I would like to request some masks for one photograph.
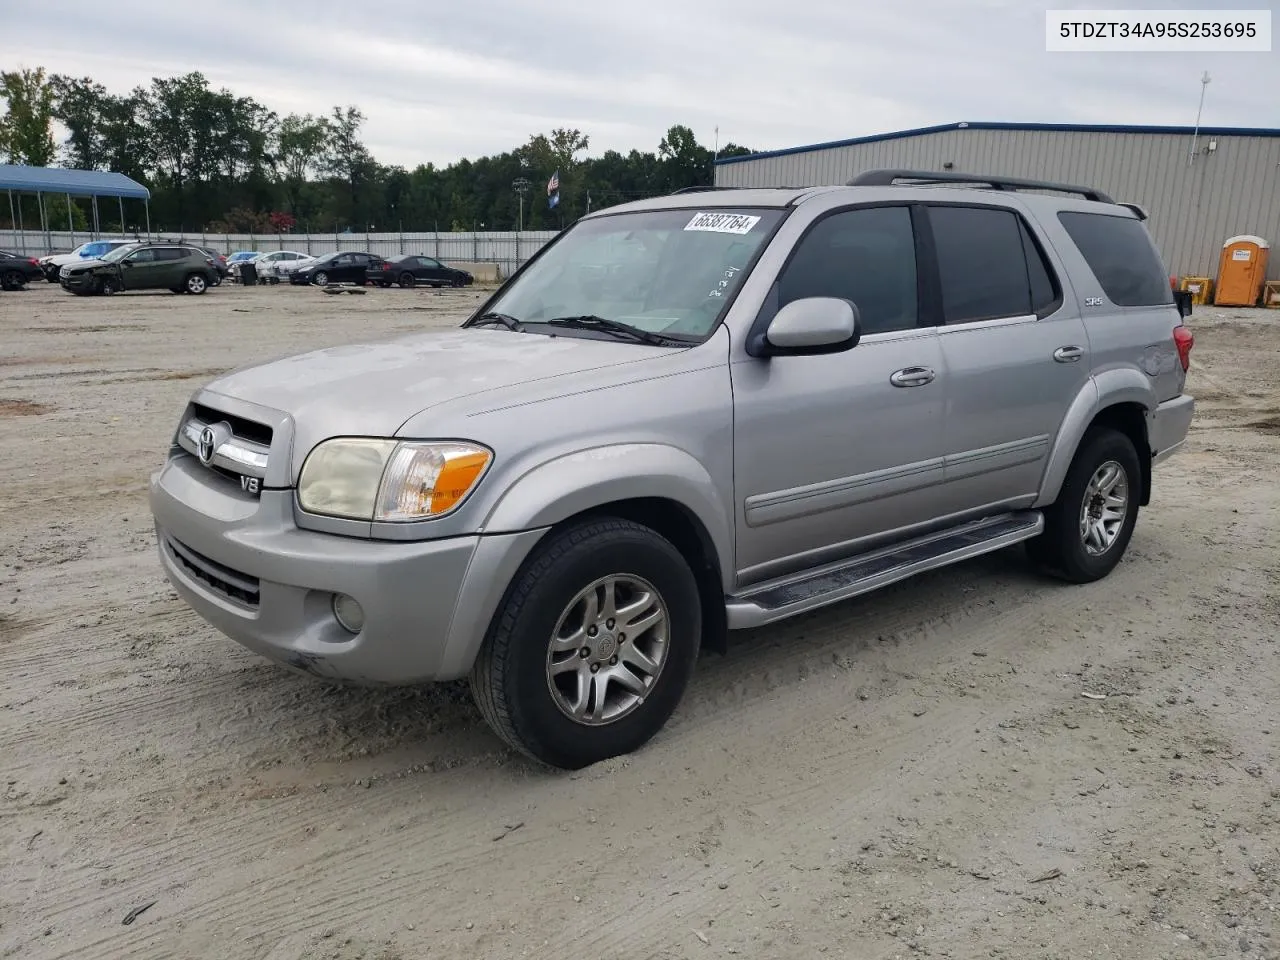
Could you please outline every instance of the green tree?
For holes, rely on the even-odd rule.
[[[32,69],[22,68],[16,71],[0,71],[0,99],[5,100],[6,112],[0,119],[0,148],[11,163],[48,167],[55,160],[56,150],[51,130],[54,112],[55,94],[43,67]]]
[[[360,139],[359,132],[365,120],[363,113],[356,106],[338,107],[334,106],[328,123],[327,138],[320,165],[322,170],[345,189],[345,202],[334,211],[337,219],[346,221],[355,229],[361,229],[368,221],[368,211],[361,206],[361,192],[376,171],[376,164]]]
[[[329,123],[324,117],[290,114],[283,119],[275,133],[274,156],[275,169],[285,193],[289,211],[298,217],[302,209],[303,186],[309,178],[319,172],[323,164],[329,137]]]

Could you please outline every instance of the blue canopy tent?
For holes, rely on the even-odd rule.
[[[123,200],[128,199],[143,199],[146,206],[146,231],[150,238],[149,202],[150,192],[148,188],[119,173],[85,170],[0,164],[0,188],[8,191],[11,223],[18,233],[25,254],[25,230],[22,224],[21,193],[36,193],[42,233],[45,233],[46,246],[52,246],[49,235],[52,228],[46,215],[43,198],[45,194],[63,194],[68,199],[68,230],[74,235],[70,200],[72,196],[92,198],[93,232],[95,238],[99,233],[98,197],[113,197],[117,199],[122,233],[125,228]]]

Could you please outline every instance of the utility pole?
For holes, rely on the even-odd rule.
[[[1198,135],[1207,87],[1211,79],[1208,71],[1204,71],[1201,80],[1202,86],[1199,105],[1188,162],[1189,166],[1193,165],[1196,152]]]
[[[520,176],[512,182],[512,188],[518,194],[519,200],[519,221],[518,232],[522,232],[523,228],[523,208],[524,198],[531,186],[531,182],[526,177]]]

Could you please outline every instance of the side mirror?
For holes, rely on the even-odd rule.
[[[1193,311],[1193,294],[1189,291],[1178,290],[1173,292],[1174,300],[1180,315],[1185,318],[1191,316]]]
[[[855,347],[860,335],[858,309],[852,302],[838,298],[812,297],[792,301],[780,309],[769,324],[764,337],[764,355],[810,355],[840,352]]]

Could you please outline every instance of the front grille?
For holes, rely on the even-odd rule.
[[[213,409],[197,403],[192,405],[191,416],[207,424],[225,422],[229,424],[235,437],[266,447],[271,445],[273,432],[270,426]]]
[[[220,594],[245,606],[256,608],[259,603],[259,579],[234,570],[201,554],[166,534],[163,540],[171,559],[191,577],[201,582]]]

